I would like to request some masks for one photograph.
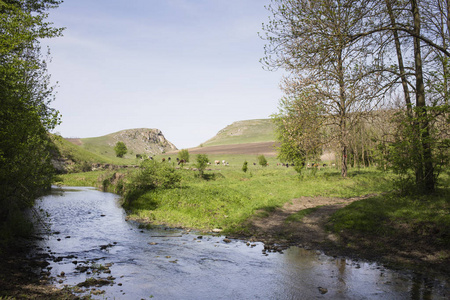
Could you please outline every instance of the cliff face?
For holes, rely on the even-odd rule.
[[[137,154],[143,154],[154,155],[159,154],[170,151],[177,150],[174,144],[173,144],[167,140],[159,129],[153,129],[141,128],[139,129],[133,129],[125,130],[108,135],[110,138],[107,142],[109,147],[114,147],[117,142],[120,141],[124,142],[126,144],[128,151],[132,151]]]

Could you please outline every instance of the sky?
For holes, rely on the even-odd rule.
[[[257,33],[262,33],[262,23],[268,23],[270,13],[264,8],[271,0],[65,0],[58,8],[50,11],[49,19],[56,27],[66,27],[62,37],[42,42],[50,47],[52,60],[48,67],[53,83],[57,82],[56,100],[50,105],[61,112],[63,122],[54,131],[65,137],[96,137],[126,129],[139,128],[159,128],[166,138],[180,149],[194,147],[211,138],[220,130],[236,121],[252,119],[268,118],[277,111],[278,102],[282,95],[279,86],[282,76],[281,71],[273,72],[264,70],[259,60],[264,57],[264,42]]]

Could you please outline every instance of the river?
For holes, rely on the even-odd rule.
[[[46,258],[50,264],[46,269],[58,287],[66,285],[77,286],[74,290],[83,294],[93,293],[93,299],[448,299],[450,292],[450,284],[446,281],[415,274],[406,270],[395,272],[375,263],[330,257],[319,252],[292,247],[281,253],[263,253],[264,244],[237,240],[225,241],[223,236],[204,235],[183,230],[160,227],[142,230],[137,223],[126,221],[126,215],[119,203],[119,197],[113,194],[101,192],[91,188],[57,188],[49,195],[38,200],[36,205],[47,214],[48,228],[41,227],[40,234],[44,238],[39,241],[34,255]]]

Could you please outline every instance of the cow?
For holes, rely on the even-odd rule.
[[[162,158],[162,162],[165,162],[165,158]]]
[[[186,160],[185,159],[182,159],[178,160],[178,165],[183,164],[187,163],[186,162]]]
[[[220,165],[220,161],[219,160],[215,160],[215,165]]]

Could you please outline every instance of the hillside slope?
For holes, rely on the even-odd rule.
[[[220,145],[243,144],[250,143],[273,142],[275,141],[275,126],[271,119],[257,119],[253,120],[247,120],[235,122],[221,130],[212,138],[200,145],[203,147],[216,146]]]
[[[129,129],[113,133],[100,137],[76,139],[67,139],[72,143],[81,147],[90,152],[103,156],[115,158],[115,154],[114,147],[118,141],[124,142],[129,152],[123,158],[130,159],[135,158],[137,153],[151,156],[163,153],[169,151],[173,151],[178,149],[172,143],[166,140],[160,129],[138,128],[140,129]]]

